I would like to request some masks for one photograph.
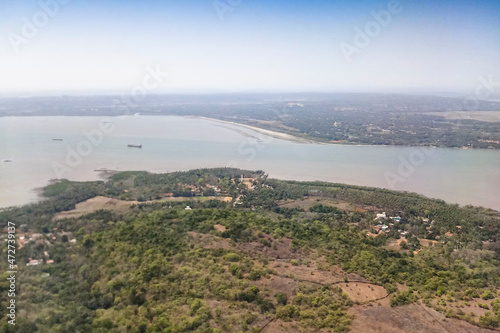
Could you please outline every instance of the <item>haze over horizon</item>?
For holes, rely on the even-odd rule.
[[[500,1],[445,0],[426,3],[404,0],[394,2],[375,0],[358,2],[317,0],[309,1],[282,1],[220,0],[175,2],[171,1],[110,1],[28,0],[21,3],[6,0],[0,6],[0,75],[0,94],[101,93],[127,92],[142,84],[151,71],[162,73],[159,80],[150,82],[149,93],[320,91],[325,92],[449,92],[473,94],[481,77],[499,85],[500,77]]]

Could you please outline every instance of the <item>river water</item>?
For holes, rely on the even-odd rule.
[[[199,118],[164,116],[123,116],[109,118],[99,117],[0,117],[0,207],[24,204],[38,199],[35,189],[45,185],[52,179],[91,180],[99,179],[98,169],[122,170],[145,170],[155,172],[165,172],[206,167],[222,167],[229,166],[255,170],[260,169],[277,178],[301,180],[320,180],[333,182],[386,188],[414,192],[453,203],[478,205],[500,210],[500,150],[468,150],[460,149],[369,146],[350,146],[304,143],[272,137],[242,126]],[[142,144],[142,148],[130,148],[127,144]]]

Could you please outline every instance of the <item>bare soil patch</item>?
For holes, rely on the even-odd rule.
[[[401,238],[399,239],[395,239],[388,241],[386,245],[382,246],[386,249],[395,251],[399,252],[403,252],[406,250],[402,250],[400,245],[402,241],[406,241],[406,239],[405,238]]]
[[[414,333],[419,333],[423,332],[430,333],[490,333],[495,331],[477,327],[462,320],[447,318],[439,312],[420,304],[413,304],[391,308],[388,304],[379,306],[374,303],[373,306],[355,306],[348,311],[355,316],[351,326],[351,332],[374,333],[399,333],[403,332]]]
[[[220,232],[224,232],[226,231],[226,227],[220,224],[215,224],[214,227],[214,229]]]
[[[58,213],[54,216],[54,220],[57,220],[67,218],[76,218],[102,209],[107,210],[111,210],[125,213],[130,207],[132,205],[138,202],[127,201],[110,198],[102,196],[98,196],[76,204],[75,209]]]
[[[191,200],[198,200],[202,201],[209,200],[219,200],[229,202],[233,199],[230,197],[166,197],[158,200],[144,201],[143,202],[122,200],[102,196],[98,196],[76,204],[75,209],[58,213],[54,216],[54,220],[57,220],[67,218],[77,218],[90,213],[100,210],[109,210],[120,213],[126,213],[131,206],[135,204],[144,204],[162,202],[177,202]]]
[[[294,290],[298,287],[299,282],[290,278],[284,277],[277,275],[272,274],[269,278],[262,278],[258,280],[253,282],[253,284],[259,287],[264,287],[273,290],[274,293],[281,292],[285,293],[289,299],[290,298],[295,295]]]
[[[338,285],[355,303],[362,304],[386,298],[387,294],[386,290],[382,287],[371,283],[362,277],[356,274],[348,274],[339,267],[334,265],[330,267],[322,257],[316,261],[305,258],[304,254],[298,251],[294,252],[291,249],[291,239],[284,239],[279,242],[269,237],[274,242],[272,247],[266,246],[259,242],[241,243],[237,243],[227,239],[208,234],[204,234],[193,232],[189,232],[192,241],[206,248],[217,249],[223,249],[244,252],[255,258],[263,254],[275,260],[270,260],[267,266],[275,272],[270,279],[260,279],[257,284],[269,287],[271,289],[281,291],[291,296],[293,290],[296,286],[298,282],[304,282],[323,285]],[[298,264],[302,261],[306,261],[308,264]],[[296,260],[297,264],[292,264],[292,260]],[[347,277],[348,281],[346,284],[344,278]],[[274,244],[279,244],[273,249]],[[321,264],[321,268],[317,266]]]
[[[384,299],[388,297],[387,291],[381,286],[371,284],[363,283],[352,282],[348,283],[343,283],[338,285],[350,298],[355,304],[362,304],[372,302],[378,300]]]
[[[299,259],[305,255],[300,251],[294,251],[291,247],[292,239],[287,239],[277,240],[267,235],[264,237],[270,245],[264,245],[261,241],[257,241],[242,243],[235,242],[229,239],[216,236],[209,234],[203,234],[195,232],[187,232],[191,237],[193,242],[200,245],[205,248],[235,250],[246,252],[251,256],[256,257],[259,255],[265,255],[272,259]]]
[[[420,238],[418,238],[418,239],[420,243],[423,247],[429,247],[434,245],[438,243],[439,243],[439,241],[426,239]]]
[[[271,322],[260,332],[263,333],[297,333],[301,331],[299,327],[295,323],[291,322],[285,322],[281,320],[275,320]]]
[[[430,303],[434,306],[440,306],[449,309],[458,314],[462,313],[463,314],[468,314],[472,313],[476,320],[481,316],[485,315],[486,312],[491,311],[491,300],[475,299],[468,301],[469,305],[466,305],[465,300],[464,302],[460,301],[456,302],[449,302],[445,301],[446,305],[438,304],[446,298],[438,298],[434,300]],[[479,307],[479,303],[488,305],[490,309],[486,309]]]
[[[426,114],[445,117],[445,119],[454,120],[474,120],[488,122],[500,122],[500,111],[450,111],[446,112],[430,112]]]

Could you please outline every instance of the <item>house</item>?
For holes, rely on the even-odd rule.
[[[19,249],[23,248],[27,243],[28,245],[29,240],[24,236],[20,236],[18,242],[18,247]]]
[[[383,224],[381,230],[384,232],[388,232],[390,230],[389,226],[388,226],[384,224],[384,226]]]
[[[376,214],[376,219],[386,219],[387,217],[385,212],[384,212],[380,214]]]
[[[31,233],[33,234],[29,235],[29,237],[31,240],[35,240],[43,238],[43,235],[40,233]]]
[[[193,209],[189,206],[186,206],[185,210],[191,210]]]
[[[38,260],[35,260],[31,258],[29,258],[29,263],[26,264],[26,266],[35,266],[39,265],[43,263],[43,260],[42,259]]]
[[[401,222],[401,217],[399,216],[395,216],[397,217],[389,217],[395,222]]]

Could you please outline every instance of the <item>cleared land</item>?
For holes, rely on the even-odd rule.
[[[488,122],[500,122],[500,111],[450,111],[446,112],[431,112],[426,114],[438,116],[442,116],[450,120],[474,120]]]
[[[388,304],[383,304],[381,301],[381,305],[374,304],[359,306],[355,306],[348,312],[356,317],[351,324],[351,332],[368,333],[398,333],[402,332],[415,333],[419,333],[423,332],[430,333],[489,333],[498,331],[481,328],[472,325],[464,321],[445,317],[444,315],[424,305],[414,304],[391,308]]]
[[[75,210],[65,211],[56,214],[53,220],[58,220],[66,218],[77,218],[90,213],[100,210],[109,210],[120,213],[126,213],[132,205],[160,202],[170,202],[192,200],[219,200],[227,202],[231,201],[233,197],[168,197],[157,200],[140,202],[138,201],[131,201],[121,200],[102,196],[98,196],[76,204]]]
[[[279,241],[269,237],[265,237],[272,246],[264,246],[261,242],[236,243],[224,238],[218,237],[213,235],[190,232],[189,234],[193,242],[206,248],[217,249],[222,249],[245,252],[255,258],[265,253],[271,260],[267,266],[274,272],[269,279],[260,279],[256,283],[284,293],[290,296],[298,283],[310,283],[320,285],[336,285],[349,295],[350,299],[356,304],[363,304],[387,298],[387,291],[382,287],[371,283],[357,274],[348,274],[339,267],[334,265],[330,265],[321,257],[316,260],[309,259],[305,254],[299,251],[293,251],[291,247],[291,240],[285,238]],[[348,278],[347,284],[343,278]]]

